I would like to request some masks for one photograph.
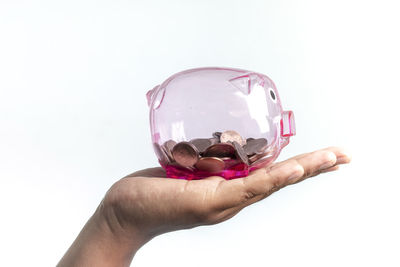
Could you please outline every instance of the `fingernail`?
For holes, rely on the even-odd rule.
[[[350,162],[350,158],[346,156],[341,156],[343,157],[338,157],[336,163],[339,164],[348,163]]]

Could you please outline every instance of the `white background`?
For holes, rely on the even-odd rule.
[[[120,178],[136,170],[157,165],[150,141],[146,92],[176,72],[193,67],[214,66],[236,67],[268,74],[276,83],[285,109],[294,110],[298,133],[282,152],[279,160],[301,153],[333,145],[344,146],[353,156],[353,162],[339,171],[314,178],[282,190],[263,201],[246,209],[230,220],[221,224],[165,234],[154,239],[140,250],[133,261],[134,266],[399,266],[400,234],[399,116],[400,22],[398,1],[121,1],[0,1],[0,266],[54,266],[65,252],[111,185]]]

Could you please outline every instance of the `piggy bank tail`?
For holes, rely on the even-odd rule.
[[[147,102],[148,106],[150,106],[155,95],[155,93],[159,87],[161,85],[158,85],[156,86],[152,89],[147,92],[146,94]]]

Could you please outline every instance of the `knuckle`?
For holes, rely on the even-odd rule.
[[[257,194],[251,190],[249,189],[247,190],[242,192],[240,196],[240,202],[238,203],[243,204],[254,198]]]
[[[279,181],[280,185],[286,185],[288,180],[291,179],[298,179],[304,176],[305,172],[306,172],[305,168],[301,165],[299,160],[297,159],[291,159],[293,160],[289,160],[285,169],[285,172],[280,175],[279,177]]]
[[[195,216],[197,221],[198,222],[202,224],[209,224],[213,223],[214,219],[214,217],[215,211],[207,210],[201,210],[197,212],[196,212]]]
[[[300,163],[296,161],[296,162],[292,167],[292,176],[301,177],[305,176],[306,170]]]
[[[308,168],[305,168],[303,173],[303,177],[310,177],[314,173],[312,169]]]
[[[333,152],[329,151],[327,151],[324,155],[324,161],[333,164],[336,162],[336,156]]]
[[[275,176],[272,176],[270,180],[271,188],[270,190],[272,190],[276,189],[280,187],[282,183],[281,180],[282,182],[281,176],[277,176],[279,175]]]
[[[294,175],[298,177],[308,177],[313,174],[314,171],[310,168],[307,168],[303,166],[300,162],[296,160],[296,164],[293,166],[292,167],[293,174],[291,175]],[[315,153],[317,152],[312,152]]]
[[[200,203],[202,204],[198,204],[190,209],[189,212],[189,214],[191,214],[195,221],[202,224],[211,222],[213,217],[212,215],[215,213],[215,207],[206,203]]]

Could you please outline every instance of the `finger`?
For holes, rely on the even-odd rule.
[[[296,159],[292,159],[304,168],[304,173],[302,176],[289,180],[286,185],[296,183],[310,177],[312,177],[320,173],[321,171],[335,166],[337,159],[336,154],[329,150],[318,150],[320,151],[315,151],[306,156]]]
[[[285,161],[285,163],[280,166],[269,171],[265,168],[260,169],[253,172],[248,176],[244,178],[240,178],[220,183],[220,187],[219,194],[221,197],[217,206],[220,211],[217,217],[216,221],[223,221],[232,217],[245,207],[254,203],[266,197],[279,189],[279,185],[291,177],[297,177],[302,175],[304,171],[303,168],[293,161]]]
[[[325,168],[321,168],[317,170],[316,170],[308,175],[296,180],[290,181],[289,181],[287,185],[288,185],[296,184],[308,178],[314,177],[320,174],[330,172],[335,171],[339,169],[340,165],[336,165],[338,164],[336,163],[331,166],[332,167]]]
[[[351,162],[351,156],[349,152],[345,149],[341,147],[328,147],[322,150],[334,152],[333,153],[336,155],[337,161],[336,159],[336,164],[347,164]]]
[[[346,164],[350,162],[351,161],[351,157],[349,153],[343,148],[339,147],[335,147],[331,146],[333,147],[328,147],[317,151],[328,151],[333,152],[336,156],[337,159],[336,164]],[[285,163],[287,161],[281,161],[283,162],[278,162],[271,165],[266,168],[268,169],[272,169],[277,167]],[[292,159],[296,159],[296,160],[304,157],[310,154],[309,152],[307,153],[300,154],[291,158]]]
[[[336,165],[335,163],[335,165],[329,168],[323,170],[322,169],[320,173],[325,173],[335,171],[339,169],[340,165]]]
[[[219,215],[221,221],[233,216],[245,207],[261,200],[265,198],[274,192],[290,184],[297,183],[309,177],[314,176],[323,172],[327,172],[336,170],[340,167],[336,165],[336,156],[330,149],[325,149],[309,153],[303,154],[299,157],[294,157],[283,162],[277,167],[263,173],[262,169],[253,172],[252,175],[242,179],[247,181],[244,190],[246,191],[244,200],[242,199],[236,206],[232,206],[222,211]],[[332,167],[325,167],[330,165]]]
[[[222,208],[216,217],[217,222],[223,221],[232,217],[245,207],[265,198],[274,192],[287,185],[297,183],[309,177],[315,176],[321,173],[334,171],[340,168],[337,164],[341,164],[350,162],[351,158],[343,149],[335,147],[330,147],[321,150],[309,153],[305,153],[279,163],[273,168],[265,168],[254,171],[247,178],[241,178],[230,181],[220,181],[220,194],[226,192],[218,206]],[[339,162],[339,157],[342,160]]]
[[[222,208],[229,208],[242,205],[244,203],[247,205],[251,204],[262,199],[283,187],[289,184],[292,184],[305,179],[313,175],[319,171],[332,167],[336,162],[336,155],[330,148],[304,154],[300,157],[297,156],[282,162],[277,166],[271,169],[263,168],[253,171],[250,175],[244,178],[240,178],[225,182],[221,182],[217,191],[219,198],[219,206]]]
[[[221,210],[217,217],[217,221],[223,221],[232,217],[238,213],[244,208],[265,198],[282,187],[288,179],[302,176],[305,170],[296,162],[292,160],[285,160],[280,166],[269,171],[265,168],[260,169],[253,172],[248,177],[235,179],[236,180],[226,181],[231,184],[232,187],[237,186],[234,197],[232,197],[224,203],[220,203]]]
[[[282,184],[289,178],[293,177],[293,178],[301,176],[305,170],[295,161],[287,161],[284,165],[269,171],[265,167],[254,171],[247,177],[221,181],[214,194],[215,198],[214,202],[217,209],[222,210],[238,206],[249,201],[251,199],[258,195],[263,195],[272,192]]]
[[[329,149],[324,149],[304,154],[300,157],[294,157],[285,161],[277,167],[270,170],[269,175],[262,175],[261,171],[257,173],[255,179],[248,179],[248,186],[246,189],[256,193],[255,195],[268,193],[268,191],[262,191],[258,190],[266,187],[270,190],[273,189],[279,189],[287,185],[310,177],[319,171],[332,167],[336,162],[336,154]]]

